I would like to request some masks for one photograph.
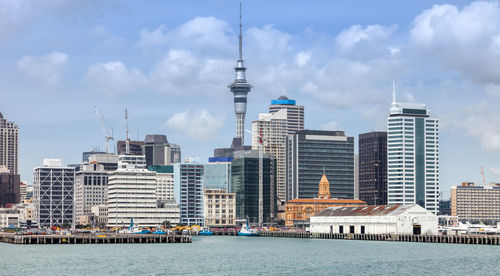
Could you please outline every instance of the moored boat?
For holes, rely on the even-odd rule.
[[[202,230],[197,233],[201,236],[211,236],[215,234],[213,232],[208,229],[210,228],[203,228]]]

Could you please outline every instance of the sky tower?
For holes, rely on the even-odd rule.
[[[241,138],[241,145],[244,145],[244,129],[246,111],[247,103],[247,95],[250,91],[252,87],[251,85],[247,83],[245,73],[246,69],[243,62],[242,55],[242,40],[241,7],[241,2],[240,5],[240,13],[239,36],[239,58],[236,65],[235,70],[236,75],[235,80],[229,87],[234,96],[234,107],[236,118],[236,138]]]

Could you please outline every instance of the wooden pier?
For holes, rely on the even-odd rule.
[[[192,239],[191,235],[162,234],[108,234],[100,236],[93,234],[79,234],[67,236],[65,235],[22,235],[7,233],[0,233],[0,242],[18,244],[109,244],[132,243],[191,243]]]
[[[388,241],[411,242],[441,243],[462,244],[473,244],[496,245],[500,245],[500,235],[420,235],[407,235],[385,234],[372,234],[326,233],[293,232],[291,231],[266,231],[260,233],[260,236],[267,237],[303,238],[328,239],[366,240],[375,241]]]

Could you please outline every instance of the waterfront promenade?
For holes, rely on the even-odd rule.
[[[372,234],[332,233],[313,233],[305,232],[283,231],[266,231],[260,233],[260,236],[267,237],[303,238],[310,239],[332,239],[355,240],[384,241],[414,242],[435,243],[469,244],[500,245],[500,235],[451,235],[447,236],[443,235],[407,235],[385,234]]]
[[[0,233],[0,242],[16,244],[112,244],[135,243],[192,243],[192,235],[163,234],[104,234],[100,235],[90,234],[60,235],[22,235],[11,233]]]

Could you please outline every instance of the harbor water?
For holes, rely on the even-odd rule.
[[[0,275],[388,275],[498,275],[500,268],[500,250],[499,246],[479,245],[390,242],[342,240],[302,239],[224,236],[210,236],[206,237],[193,237],[192,244],[93,244],[49,245],[19,245],[0,243]]]

